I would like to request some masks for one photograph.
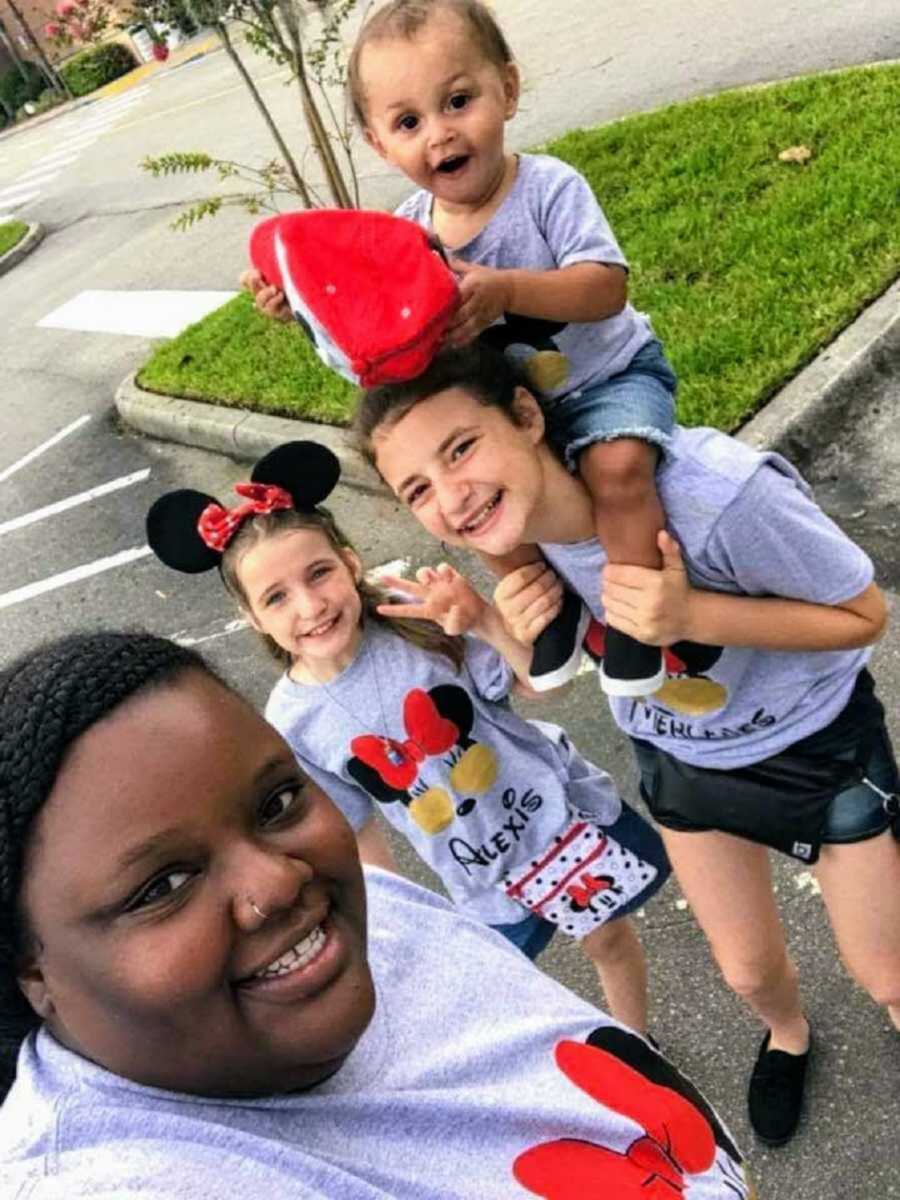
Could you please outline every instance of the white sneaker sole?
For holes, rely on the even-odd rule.
[[[664,664],[654,676],[642,679],[621,679],[611,678],[606,675],[601,664],[600,677],[600,685],[602,690],[606,695],[623,698],[637,698],[651,695],[660,689],[666,681],[667,675]]]

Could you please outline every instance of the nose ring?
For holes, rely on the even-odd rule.
[[[257,916],[264,920],[268,918],[268,914],[258,906],[250,896],[248,896],[247,900],[251,908]]]

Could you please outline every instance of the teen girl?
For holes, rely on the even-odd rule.
[[[797,1127],[811,1038],[772,892],[767,844],[814,864],[830,920],[846,967],[900,1028],[900,859],[896,765],[866,662],[887,618],[869,559],[816,507],[798,474],[776,454],[761,454],[711,429],[678,430],[656,476],[669,531],[660,535],[663,570],[606,566],[601,600],[593,584],[606,559],[593,530],[591,500],[581,480],[567,471],[546,442],[543,411],[500,356],[475,346],[441,356],[418,381],[371,390],[363,398],[357,423],[365,448],[386,482],[426,528],[444,542],[501,555],[523,542],[536,542],[565,582],[582,596],[596,618],[667,648],[670,679],[650,701],[612,700],[614,719],[634,741],[645,798],[658,822],[677,877],[730,985],[768,1026],[749,1087],[750,1120],[758,1134],[772,1144],[787,1140]],[[501,582],[495,600],[516,638],[527,642],[547,620],[540,604],[548,582],[518,575]],[[473,527],[472,514],[488,514]]]
[[[459,908],[499,930],[532,959],[547,945],[557,926],[579,939],[596,968],[614,1016],[643,1032],[647,1021],[646,972],[642,947],[627,915],[659,889],[669,869],[656,831],[619,800],[609,776],[583,760],[560,729],[524,721],[505,704],[517,674],[526,675],[531,650],[509,636],[498,614],[450,567],[421,572],[418,581],[390,580],[419,602],[396,605],[364,578],[362,564],[321,503],[336,485],[340,467],[330,451],[312,442],[281,446],[256,464],[250,484],[237,485],[247,502],[229,512],[200,492],[180,491],[159,498],[148,515],[148,538],[156,554],[172,568],[193,572],[219,565],[225,585],[286,670],[268,701],[267,716],[290,743],[300,762],[340,806],[358,832],[365,859],[390,867],[392,860],[372,818],[376,805],[436,872]],[[559,588],[544,596],[538,606],[553,611]],[[547,572],[543,565],[530,566],[531,576]],[[481,640],[457,637],[463,627]]]

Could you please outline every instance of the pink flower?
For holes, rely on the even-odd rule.
[[[60,24],[53,22],[49,22],[44,25],[43,30],[44,34],[49,38],[58,38],[62,32]]]
[[[75,11],[77,6],[74,0],[59,0],[56,6],[56,12],[58,16],[64,19],[68,17]]]

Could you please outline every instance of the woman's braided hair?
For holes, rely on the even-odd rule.
[[[51,792],[67,750],[89,728],[136,693],[164,684],[189,668],[210,671],[198,653],[149,634],[100,632],[78,634],[55,640],[23,656],[0,673],[0,1101],[13,1082],[17,1054],[24,1037],[40,1023],[19,989],[16,974],[17,961],[27,944],[27,932],[19,902],[24,862],[31,826]]]

